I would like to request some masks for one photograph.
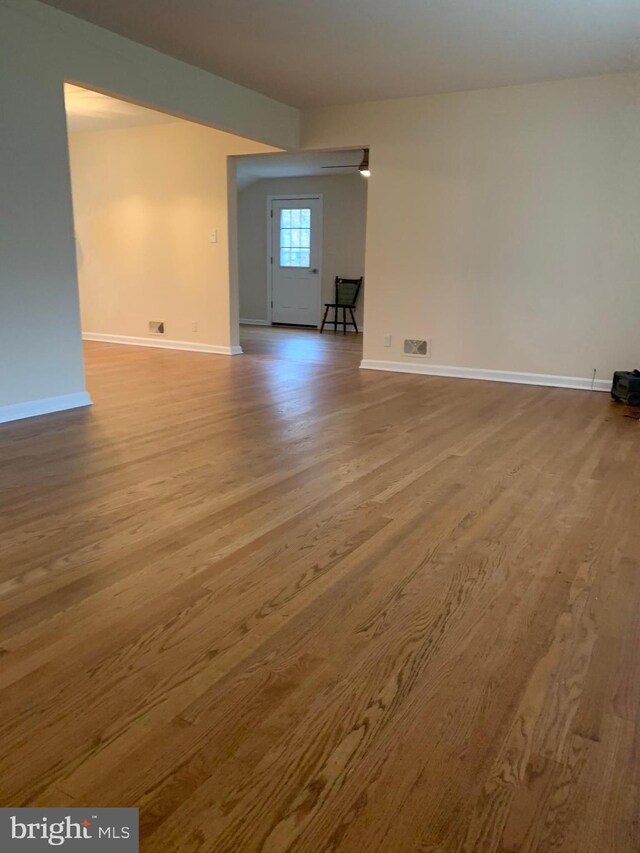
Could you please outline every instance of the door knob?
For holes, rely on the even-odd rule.
[[[312,268],[311,271],[312,274],[318,274],[318,268]]]

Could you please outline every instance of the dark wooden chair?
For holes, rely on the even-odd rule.
[[[335,282],[335,301],[331,303],[325,303],[325,311],[320,331],[322,333],[327,322],[327,318],[330,310],[334,308],[334,315],[333,320],[329,320],[329,323],[333,322],[334,328],[334,332],[337,332],[339,322],[338,318],[340,309],[342,309],[342,318],[343,334],[346,334],[346,330],[347,326],[353,326],[357,334],[359,330],[356,323],[354,312],[359,294],[363,281],[363,277],[356,279],[351,279],[336,277]],[[347,310],[349,312],[350,320],[345,319]]]

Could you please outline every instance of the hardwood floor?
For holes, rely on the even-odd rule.
[[[360,337],[244,327],[245,357],[231,358],[94,343],[86,346],[88,382],[95,406],[0,427],[0,483],[4,500],[0,528],[0,781],[2,806],[140,806],[143,852],[275,851],[404,853],[410,851],[639,851],[640,762],[640,425],[598,393],[359,371]]]

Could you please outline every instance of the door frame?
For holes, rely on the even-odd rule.
[[[317,310],[317,328],[321,326],[322,304],[322,281],[324,251],[323,234],[324,204],[323,192],[299,194],[290,193],[267,195],[266,200],[267,246],[266,260],[267,268],[267,325],[273,325],[272,317],[273,299],[273,258],[272,254],[273,242],[273,201],[288,200],[298,201],[307,199],[320,200],[320,218],[318,226],[319,232],[319,241],[321,247],[317,279],[318,279]]]

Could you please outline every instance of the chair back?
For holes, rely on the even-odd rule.
[[[349,306],[354,307],[356,303],[363,281],[363,277],[356,279],[352,279],[342,278],[337,276],[335,280],[335,304],[342,306]]]

